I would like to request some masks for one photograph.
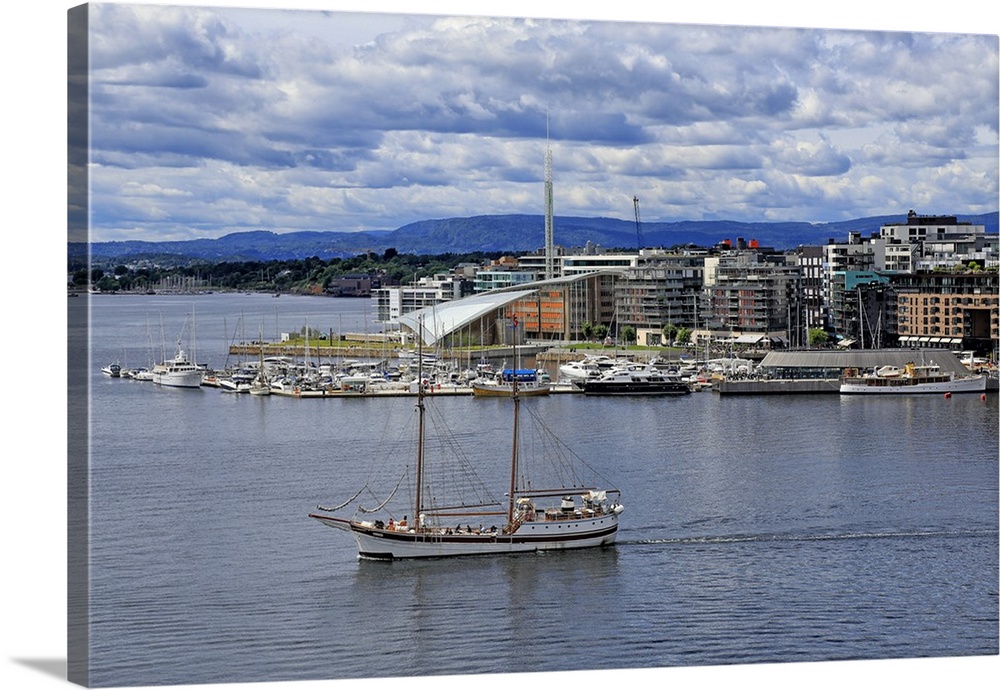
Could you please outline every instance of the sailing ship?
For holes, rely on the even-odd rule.
[[[523,407],[516,377],[510,397],[513,416],[509,487],[503,500],[488,498],[489,491],[475,483],[474,469],[459,482],[457,474],[433,472],[435,461],[444,459],[427,457],[426,418],[428,414],[423,385],[418,385],[415,475],[412,484],[414,500],[402,515],[386,508],[408,475],[404,473],[386,499],[372,509],[358,504],[353,518],[339,517],[333,514],[350,506],[371,489],[366,484],[349,500],[331,509],[320,506],[309,516],[325,525],[351,533],[357,544],[359,559],[401,559],[503,554],[608,546],[614,543],[623,509],[618,488],[602,489],[596,471],[554,436],[528,404]],[[543,449],[545,458],[559,464],[565,476],[567,467],[574,467],[570,484],[532,484],[530,461],[522,451],[522,416],[529,416],[541,442],[524,445]],[[449,486],[464,485],[474,497],[453,499],[440,484],[433,485],[430,476],[450,476]],[[500,527],[483,528],[480,520],[501,522]]]

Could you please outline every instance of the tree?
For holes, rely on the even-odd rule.
[[[119,282],[113,277],[105,274],[96,284],[97,289],[103,292],[117,292],[120,288]]]
[[[602,340],[607,337],[610,330],[608,326],[602,324],[594,327],[594,335],[596,339]]]
[[[690,341],[692,331],[688,328],[684,327],[679,327],[676,332],[676,341],[683,343],[689,343]]]
[[[826,345],[829,340],[829,334],[824,330],[820,328],[814,328],[809,330],[808,337],[810,346],[814,346],[821,347]]]
[[[621,336],[622,340],[625,344],[634,343],[637,337],[636,330],[633,326],[625,326],[621,331]]]
[[[89,270],[85,268],[82,268],[74,271],[72,278],[72,283],[77,286],[87,285],[88,281],[88,277],[90,274]]]
[[[666,343],[670,343],[677,340],[676,335],[678,331],[678,327],[673,324],[668,324],[662,327],[662,332],[663,336]]]
[[[586,340],[590,341],[594,339],[595,335],[595,325],[591,322],[588,321],[581,324],[581,330],[582,334]]]

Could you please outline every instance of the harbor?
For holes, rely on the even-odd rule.
[[[711,391],[723,396],[862,393],[867,391],[857,388],[878,372],[887,372],[885,380],[910,380],[913,368],[934,371],[939,385],[924,392],[997,392],[999,383],[995,370],[984,369],[974,375],[955,352],[904,349],[844,352],[816,351],[784,351],[771,353],[759,361],[737,358],[719,358],[701,363],[683,359],[664,359],[662,352],[623,353],[569,352],[562,348],[502,348],[491,351],[442,352],[425,356],[395,350],[390,352],[352,346],[308,346],[257,342],[230,346],[229,353],[246,358],[231,368],[216,370],[205,367],[196,385],[239,393],[249,393],[255,379],[267,388],[266,394],[308,399],[342,397],[413,397],[421,391],[431,396],[473,396],[486,385],[493,385],[513,371],[507,364],[510,360],[526,362],[527,369],[520,369],[523,395],[535,393],[535,385],[544,386],[543,394],[594,394],[598,380],[608,380],[615,374],[627,383],[616,394],[654,394],[639,380],[649,372],[658,377],[660,393]],[[105,375],[154,381],[146,369],[124,369],[115,361],[101,368]],[[582,371],[588,362],[606,362],[606,370]],[[854,388],[846,392],[843,384],[853,375]],[[966,379],[982,379],[978,384],[958,385]],[[178,362],[185,354],[182,349],[169,363]],[[900,393],[923,392],[916,388],[896,390]],[[931,365],[916,366],[915,361],[931,361]]]
[[[618,348],[614,344],[525,342],[518,344],[419,347],[401,335],[371,332],[367,303],[351,300],[319,300],[308,297],[286,297],[278,306],[258,295],[203,295],[192,301],[190,296],[113,297],[101,302],[112,308],[124,305],[132,312],[132,341],[121,347],[121,354],[98,362],[104,376],[180,387],[214,389],[226,394],[238,393],[302,399],[415,397],[420,390],[433,397],[479,397],[506,393],[496,385],[516,370],[521,378],[520,395],[577,395],[662,396],[710,392],[726,398],[735,396],[842,395],[846,378],[855,376],[853,393],[996,393],[999,387],[996,363],[940,348],[767,350],[713,351],[676,347]],[[935,385],[901,388],[896,383],[913,381],[906,366],[934,370]],[[170,329],[160,323],[160,346],[154,346],[153,324],[163,319],[162,313],[152,319],[147,308],[168,306],[175,312]],[[321,320],[310,312],[330,306],[339,312],[325,319],[338,328],[308,326]],[[145,344],[147,364],[134,366],[140,343]],[[167,332],[177,332],[173,357],[166,347]],[[891,372],[882,383],[870,379],[878,371]]]
[[[300,403],[292,393],[237,394],[210,387],[176,388],[112,376],[96,366],[87,371],[92,421],[93,526],[95,652],[110,670],[94,680],[105,685],[142,684],[149,672],[137,660],[153,645],[170,660],[155,668],[164,683],[187,683],[222,665],[259,680],[280,676],[285,655],[296,654],[303,677],[366,677],[376,655],[383,673],[462,673],[488,662],[488,672],[526,663],[524,655],[496,643],[496,622],[533,631],[528,669],[616,668],[626,653],[638,665],[779,662],[793,653],[809,661],[880,654],[996,653],[996,598],[976,584],[996,579],[996,395],[939,396],[713,395],[711,387],[690,395],[647,398],[553,394],[522,400],[620,489],[625,509],[614,546],[550,555],[364,563],[351,540],[308,517],[319,505],[335,507],[353,496],[383,459],[412,464],[416,398],[408,395],[329,395]],[[279,343],[281,333],[319,322],[319,306],[347,310],[325,319],[345,332],[365,332],[364,303],[301,298],[207,297],[117,297],[94,300],[92,363],[120,361],[121,371],[151,364],[145,345],[148,315],[155,359],[173,359],[179,333],[191,360],[218,372],[261,361],[261,353],[229,354],[240,313],[254,338]],[[510,471],[510,401],[444,391],[425,398],[473,458],[483,483],[506,488]],[[401,649],[409,638],[414,601],[422,624],[462,641],[455,646],[428,639],[435,653],[372,655],[373,640]],[[618,633],[592,642],[565,641],[581,610],[605,610],[604,625]],[[546,369],[558,381],[558,367],[598,350],[540,352],[521,366]],[[458,518],[444,526],[469,531],[502,527],[502,519]],[[237,629],[254,654],[207,644]],[[388,496],[401,474],[385,473],[371,495]],[[335,368],[351,357],[316,356],[310,338],[310,360]],[[196,338],[183,330],[195,301]],[[329,637],[350,620],[351,635]],[[373,596],[386,615],[370,615]],[[366,509],[382,502],[364,493]]]

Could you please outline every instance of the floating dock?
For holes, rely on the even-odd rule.
[[[728,380],[724,379],[715,381],[712,390],[722,395],[751,395],[774,394],[800,394],[833,393],[839,394],[839,379],[773,379],[751,380]]]

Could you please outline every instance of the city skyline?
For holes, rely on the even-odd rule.
[[[905,212],[964,214],[997,210],[998,49],[996,35],[574,20],[285,10],[140,4],[91,6],[91,235],[92,241],[193,239],[249,230],[390,230],[420,219],[544,212],[543,180],[545,148],[552,147],[555,215],[631,218],[633,196],[641,198],[643,220],[832,221]]]

